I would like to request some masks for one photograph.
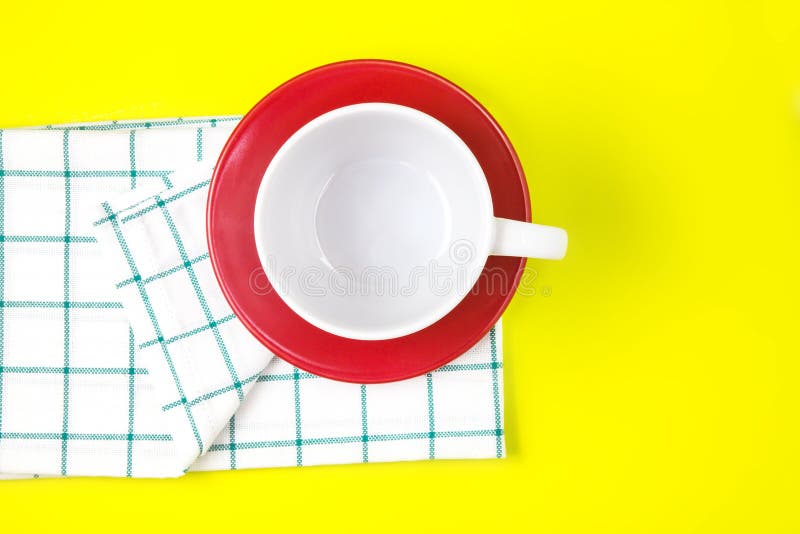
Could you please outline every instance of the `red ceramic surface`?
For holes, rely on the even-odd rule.
[[[413,377],[440,367],[465,352],[490,330],[507,306],[517,287],[526,259],[490,256],[475,288],[449,315],[423,330],[401,338],[377,341],[363,341],[338,337],[313,326],[294,313],[272,289],[261,268],[253,236],[254,203],[263,174],[278,149],[298,129],[317,116],[340,107],[365,102],[388,102],[416,108],[438,119],[457,133],[475,154],[487,178],[492,196],[495,216],[530,222],[530,209],[527,186],[520,163],[508,139],[489,113],[472,97],[452,83],[428,71],[406,64],[376,60],[355,60],[323,66],[288,81],[263,98],[239,123],[222,151],[212,179],[207,206],[207,226],[210,255],[217,279],[231,307],[251,333],[273,352],[299,368],[332,379],[361,383],[387,382]]]

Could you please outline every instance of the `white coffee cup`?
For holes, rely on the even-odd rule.
[[[255,205],[254,232],[258,254],[268,280],[289,307],[308,322],[335,335],[362,340],[388,339],[404,336],[425,328],[448,314],[468,293],[478,279],[489,254],[561,260],[567,249],[567,234],[563,229],[493,217],[492,198],[481,166],[466,144],[450,128],[423,112],[395,104],[367,103],[343,107],[319,116],[295,132],[278,151],[264,174]]]

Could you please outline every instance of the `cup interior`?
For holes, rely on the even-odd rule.
[[[388,339],[410,334],[432,324],[452,310],[474,285],[487,258],[491,237],[492,202],[487,183],[478,161],[463,141],[445,125],[423,112],[396,104],[368,103],[343,107],[319,116],[294,133],[273,158],[262,180],[255,207],[254,230],[259,257],[269,281],[290,308],[313,325],[340,336],[358,339]]]

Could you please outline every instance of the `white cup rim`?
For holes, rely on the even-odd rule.
[[[341,107],[320,115],[300,128],[279,148],[265,172],[256,199],[254,217],[254,234],[258,255],[267,278],[274,289],[286,304],[303,319],[323,330],[342,337],[364,340],[377,340],[397,338],[411,334],[430,326],[451,312],[469,292],[479,277],[489,255],[493,236],[493,213],[491,193],[480,165],[472,152],[460,137],[448,127],[428,114],[410,107],[387,103],[371,102]],[[357,114],[386,113],[401,115],[416,121],[421,128],[427,128],[458,146],[462,159],[459,163],[468,167],[480,180],[465,181],[465,186],[481,205],[475,224],[481,231],[469,236],[472,241],[475,257],[469,266],[472,270],[461,287],[438,300],[436,306],[424,313],[397,324],[368,330],[335,323],[309,310],[305,302],[284,288],[275,266],[270,261],[266,234],[270,181],[276,180],[276,173],[290,153],[302,149],[302,145],[309,134],[332,122]]]

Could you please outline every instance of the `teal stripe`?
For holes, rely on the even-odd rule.
[[[299,369],[294,368],[293,372],[294,392],[295,416],[295,430],[296,464],[301,467],[303,463],[303,454],[302,449],[303,445],[302,432],[301,407]]]
[[[181,264],[141,280],[144,284],[148,284],[160,279],[162,279],[170,275],[178,272],[186,268],[186,264],[182,263]],[[209,258],[209,253],[205,253],[190,260],[190,264],[194,265]],[[121,288],[131,284],[137,281],[133,278],[129,278],[116,284],[116,288]]]
[[[366,436],[368,442],[379,442],[425,440],[430,440],[430,432],[419,432],[417,433],[377,434]],[[271,440],[264,441],[237,442],[235,446],[238,450],[298,447],[298,440]],[[352,435],[339,437],[316,438],[299,439],[301,446],[309,446],[343,444],[363,442],[364,435]],[[439,439],[492,437],[496,435],[496,429],[480,429],[478,430],[452,431],[440,431],[434,433],[434,438]],[[216,444],[209,448],[210,452],[228,451],[231,447],[227,444]]]
[[[120,222],[124,224],[136,219],[146,214],[159,208],[156,197],[152,197],[141,202],[150,204],[146,207],[141,209],[133,213],[120,218]],[[165,204],[169,204],[195,191],[201,190],[210,184],[210,179],[194,185],[193,185],[170,196],[161,198],[161,201]],[[94,222],[93,225],[98,226],[103,224],[109,222],[109,215]],[[113,214],[116,219],[116,214]]]
[[[67,309],[71,308],[84,309],[121,309],[123,305],[119,302],[95,301],[72,301],[67,300],[63,301],[0,301],[0,308],[60,308]],[[66,273],[65,283],[68,283],[68,273]],[[68,249],[65,242],[65,251]],[[65,263],[69,260],[65,259]]]
[[[3,400],[4,378],[5,327],[5,307],[0,305],[0,436],[2,436],[2,432],[4,405]],[[0,128],[0,236],[4,235],[5,231],[5,191],[3,130]],[[3,302],[5,295],[5,239],[0,239],[0,303]]]
[[[86,131],[105,131],[135,129],[153,129],[172,126],[189,125],[209,125],[213,127],[218,123],[223,122],[237,122],[241,120],[241,116],[226,116],[228,117],[188,119],[157,119],[146,121],[113,121],[109,123],[78,125],[49,125],[45,127],[48,129],[59,130],[66,129]]]
[[[316,379],[321,377],[305,372],[299,372],[295,373],[275,374],[267,375],[263,375],[258,378],[258,382],[271,382],[291,380],[300,379]]]
[[[140,350],[159,343],[169,345],[173,343],[192,336],[196,334],[212,328],[211,323],[199,327],[166,339],[160,339],[150,340],[139,345]],[[232,320],[236,317],[234,314],[230,314],[218,320],[211,321],[217,326]]]
[[[478,371],[502,368],[504,363],[495,361],[494,362],[484,363],[458,364],[448,364],[434,371],[434,373],[442,372],[455,371],[463,372],[464,371]]]
[[[136,131],[132,130],[129,135],[129,154],[130,176],[130,189],[132,190],[136,188],[137,171],[136,166]]]
[[[485,363],[457,364],[446,365],[433,371],[432,374],[447,372],[482,371],[503,367],[503,362],[487,362]],[[280,374],[271,374],[259,376],[257,382],[273,382],[294,380],[296,376],[292,373],[284,373]],[[318,379],[322,377],[305,372],[300,371],[297,378],[301,379]],[[233,318],[236,316],[229,316]]]
[[[236,450],[245,450],[271,448],[295,447],[297,443],[297,440],[275,440],[271,441],[238,442],[236,442]],[[231,447],[227,444],[214,444],[209,448],[209,452],[229,451]]]
[[[167,362],[175,386],[181,398],[187,418],[198,447],[198,452],[202,453],[204,447],[202,439],[199,433],[195,419],[190,407],[186,405],[187,400],[180,380],[178,376],[168,348],[164,341],[163,335],[145,287],[142,283],[138,282],[137,287],[154,330],[159,339],[162,352]],[[112,212],[108,203],[104,201],[102,205],[107,215],[112,224],[112,228],[134,278],[140,276],[126,241],[121,231],[118,220]]]
[[[222,394],[235,390],[236,386],[232,384],[207,393],[190,400],[186,401],[186,405],[192,407],[200,403],[214,398]],[[177,401],[174,401],[161,407],[163,411],[168,411],[185,403],[181,400]],[[240,385],[245,385],[255,381],[258,377],[258,373],[241,381]]]
[[[160,208],[159,201],[166,205],[182,198],[193,192],[204,189],[206,187],[210,184],[210,180],[207,180],[193,185],[166,197],[161,197],[157,196],[151,199],[151,205],[134,213],[121,218],[122,224],[127,223],[140,217],[145,214]]]
[[[38,235],[3,235],[0,230],[0,242],[19,243],[64,243],[68,241],[72,243],[96,243],[96,238],[89,236],[76,236],[72,235],[68,236]]]
[[[78,441],[127,441],[129,437],[127,434],[68,433],[65,435],[64,433],[10,432],[0,434],[0,438],[7,439],[36,440],[55,440]],[[172,437],[168,434],[134,434],[130,438],[134,441],[172,441]]]
[[[229,422],[229,435],[230,461],[230,470],[236,470],[236,450],[237,448],[235,430],[236,426],[235,417],[235,413],[231,418]]]
[[[502,458],[503,454],[503,445],[502,430],[501,411],[498,372],[497,359],[496,327],[492,327],[490,334],[490,344],[492,364],[492,383],[494,411],[496,435],[496,458]]]
[[[131,175],[130,170],[119,170],[113,169],[75,171],[59,170],[17,169],[6,169],[4,175],[10,177],[51,178],[65,178],[68,174],[71,179],[102,178],[124,178],[128,179]],[[136,176],[140,178],[158,178],[164,181],[171,172],[167,170],[142,170],[137,172]]]
[[[366,385],[360,385],[361,401],[361,409],[362,431],[362,463],[368,463],[369,459],[369,442],[368,423],[367,400],[367,392]]]
[[[196,155],[197,161],[201,161],[203,156],[203,128],[197,128],[196,139]]]
[[[69,143],[70,129],[63,131],[63,153],[65,200],[65,232],[63,266],[63,303],[70,303],[70,248],[71,244],[69,238],[71,231],[71,193]],[[67,475],[68,445],[67,435],[70,433],[68,427],[69,419],[70,377],[70,372],[64,372],[63,377],[63,409],[61,455],[61,475]],[[71,314],[69,306],[63,306],[64,328],[63,355],[64,369],[70,369],[70,324]]]
[[[434,400],[433,391],[433,377],[431,373],[427,373],[426,376],[427,403],[428,409],[428,413],[429,431],[428,435],[429,439],[429,459],[435,459],[435,441],[436,437],[435,426]]]
[[[147,375],[148,371],[143,368],[112,368],[90,367],[58,367],[36,366],[9,366],[4,368],[4,373],[23,374],[61,374],[66,373],[80,375]]]
[[[135,402],[135,353],[134,336],[132,328],[129,328],[129,339],[128,344],[129,366],[128,389],[128,434],[126,456],[126,477],[132,477],[133,461],[133,446],[134,424]]]

